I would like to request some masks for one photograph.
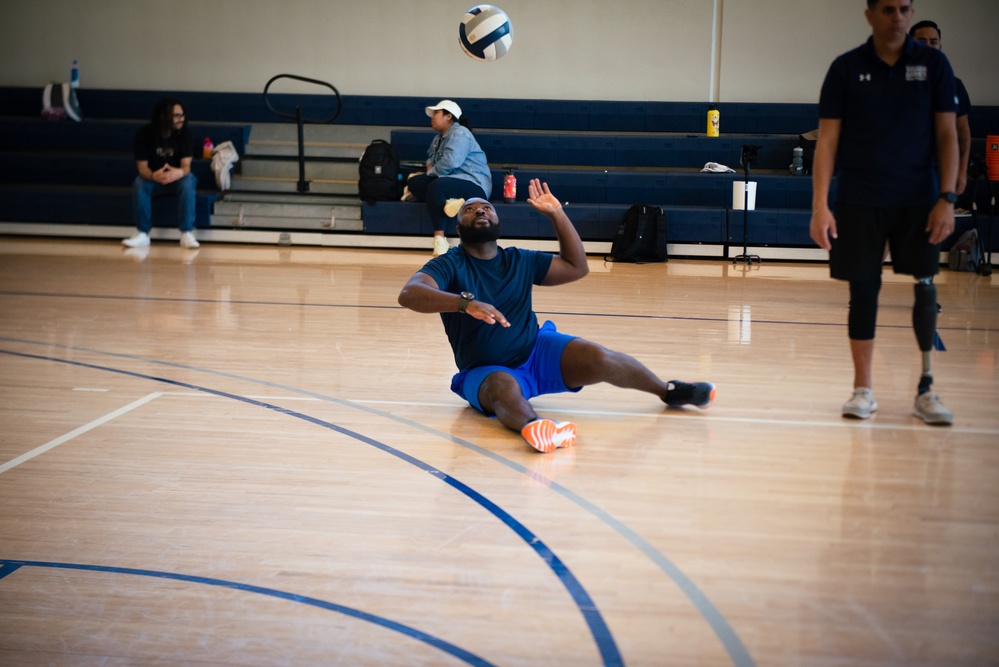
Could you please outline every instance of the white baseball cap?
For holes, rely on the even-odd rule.
[[[425,108],[427,116],[432,117],[435,110],[443,110],[452,114],[455,119],[459,119],[461,115],[461,108],[453,100],[441,100],[436,106],[429,106]]]

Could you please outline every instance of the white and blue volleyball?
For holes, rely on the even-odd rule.
[[[491,5],[478,5],[467,11],[459,27],[459,42],[462,49],[471,58],[482,61],[493,61],[505,55],[511,47],[513,39],[513,31],[508,16],[500,9]]]

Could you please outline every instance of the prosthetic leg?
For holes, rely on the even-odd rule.
[[[922,373],[918,389],[918,393],[922,394],[930,390],[932,383],[931,353],[935,337],[937,322],[936,288],[931,277],[920,278],[914,287],[915,293],[915,299],[912,316],[913,327],[922,356]]]
[[[922,356],[922,371],[918,387],[915,406],[915,414],[929,424],[950,425],[953,419],[952,413],[942,404],[938,395],[930,390],[933,382],[931,362],[931,356],[936,336],[937,318],[938,310],[936,298],[936,288],[931,277],[918,278],[915,287],[915,298],[912,317],[913,327]]]

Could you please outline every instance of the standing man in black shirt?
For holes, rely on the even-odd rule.
[[[873,390],[874,341],[885,244],[890,245],[894,273],[911,275],[916,279],[912,323],[923,362],[913,412],[929,425],[950,425],[954,416],[932,389],[931,353],[936,330],[936,289],[932,282],[939,269],[939,244],[953,233],[957,178],[956,88],[950,64],[941,52],[918,43],[907,35],[913,13],[912,0],[867,0],[866,16],[873,33],[866,43],[835,59],[823,83],[819,105],[819,136],[813,165],[813,206],[810,235],[819,247],[830,251],[830,270],[832,278],[850,282],[848,333],[854,369],[854,391],[841,410],[844,417],[867,419],[878,409]],[[834,212],[827,199],[834,170],[838,175],[838,194]]]

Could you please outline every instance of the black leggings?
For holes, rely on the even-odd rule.
[[[487,199],[486,195],[480,186],[471,181],[454,177],[437,177],[424,174],[418,174],[405,181],[410,193],[416,197],[418,201],[426,202],[427,208],[435,231],[444,230],[445,224],[449,218],[443,213],[443,207],[448,199],[470,199],[476,197]]]
[[[849,338],[853,340],[872,340],[875,336],[879,292],[881,287],[881,275],[869,279],[850,282],[850,300],[848,318],[848,330]]]

